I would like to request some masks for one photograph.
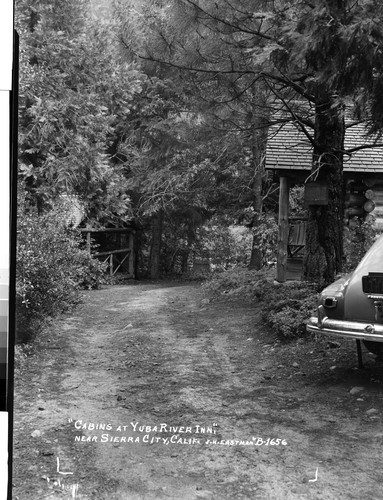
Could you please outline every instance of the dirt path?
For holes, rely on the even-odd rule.
[[[242,303],[206,303],[199,286],[187,284],[129,284],[86,293],[83,304],[71,315],[64,317],[42,335],[33,355],[28,357],[16,380],[13,496],[15,500],[66,499],[122,500],[149,499],[271,499],[383,499],[382,368],[368,355],[367,371],[356,370],[354,347],[347,342],[332,349],[322,343],[295,343],[281,346],[259,323],[257,309]]]

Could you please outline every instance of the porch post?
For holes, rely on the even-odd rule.
[[[110,272],[110,276],[113,276],[114,272],[113,274],[113,254],[110,254],[109,259]]]
[[[278,223],[279,233],[277,251],[277,267],[276,280],[280,282],[285,282],[287,273],[287,258],[288,238],[289,226],[288,228],[289,205],[289,190],[288,179],[285,177],[280,177],[279,211],[279,216]]]

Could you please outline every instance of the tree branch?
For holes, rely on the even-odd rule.
[[[218,16],[215,16],[198,5],[192,0],[182,0],[183,2],[188,4],[194,7],[198,11],[202,13],[212,20],[239,32],[248,34],[255,35],[266,40],[271,41],[281,46],[280,42],[275,38],[260,32],[259,30],[256,31],[247,29],[241,25],[241,27]],[[259,19],[265,18],[267,16],[260,16]],[[255,19],[254,17],[251,19]]]
[[[342,150],[343,154],[350,155],[351,157],[352,153],[353,153],[361,150],[379,148],[383,148],[383,143],[377,143],[375,144],[365,144],[357,147],[351,148],[343,151]]]

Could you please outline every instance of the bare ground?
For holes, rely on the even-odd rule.
[[[383,499],[382,443],[383,368],[365,352],[366,368],[358,371],[354,345],[346,341],[335,347],[325,342],[306,341],[281,344],[260,324],[258,308],[245,303],[229,301],[207,302],[199,286],[188,283],[134,283],[84,293],[84,301],[73,313],[58,320],[40,336],[33,353],[16,373],[14,431],[13,496],[14,500],[67,499],[121,500],[156,499],[319,499]]]

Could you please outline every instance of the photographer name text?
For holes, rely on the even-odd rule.
[[[144,444],[179,445],[238,446],[272,447],[287,446],[286,439],[256,436],[246,439],[235,438],[225,439],[221,435],[217,435],[218,429],[217,423],[210,426],[196,424],[192,426],[176,425],[170,425],[167,423],[161,423],[157,425],[148,425],[137,422],[131,422],[125,425],[120,425],[114,426],[109,423],[98,423],[84,422],[81,420],[76,420],[73,425],[77,431],[85,431],[86,435],[75,435],[75,442],[98,443],[129,444],[135,444],[140,443]]]

